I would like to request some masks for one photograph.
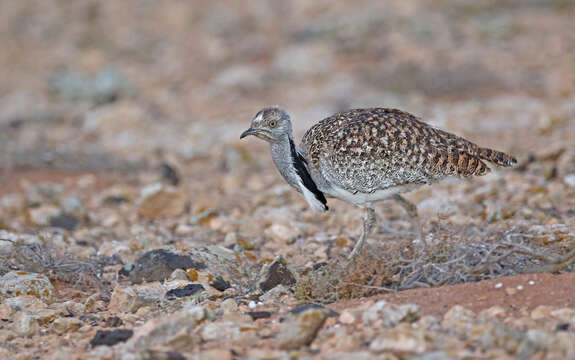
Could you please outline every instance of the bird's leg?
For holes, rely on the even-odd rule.
[[[399,194],[394,194],[393,199],[403,207],[410,217],[416,228],[418,238],[421,242],[423,249],[425,249],[427,244],[426,245],[425,237],[423,233],[422,225],[419,218],[417,210],[417,206]]]
[[[375,210],[372,204],[366,204],[366,212],[365,217],[363,220],[363,230],[359,240],[356,243],[352,251],[348,257],[349,260],[353,259],[360,251],[376,220]]]

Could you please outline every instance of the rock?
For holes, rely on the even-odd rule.
[[[38,333],[39,327],[37,321],[31,313],[25,312],[18,312],[14,318],[14,323],[12,324],[12,328],[18,335],[26,337],[31,337]]]
[[[200,333],[202,340],[206,342],[213,341],[239,340],[246,341],[251,337],[255,339],[257,327],[251,326],[249,324],[234,322],[236,321],[220,321],[212,323],[206,324],[203,328]]]
[[[138,353],[139,356],[138,359],[163,360],[188,360],[188,358],[182,354],[177,352],[171,351],[146,350],[145,350]]]
[[[443,320],[441,325],[446,328],[450,329],[454,329],[459,331],[463,331],[469,327],[472,323],[475,317],[475,315],[473,311],[466,309],[459,305],[455,305],[444,315]]]
[[[288,289],[282,285],[278,285],[261,296],[260,295],[260,300],[265,303],[280,304],[288,305],[292,306],[297,304],[298,301],[289,289]]]
[[[188,277],[192,282],[195,276],[198,276],[197,281],[203,283],[206,287],[219,276],[221,276],[225,279],[230,279],[234,277],[237,272],[245,265],[242,259],[238,257],[238,254],[232,250],[219,246],[210,245],[200,248],[193,248],[188,251],[188,254],[198,263],[202,265],[202,268],[197,267],[195,268],[205,271],[188,271]],[[205,280],[201,278],[203,274],[207,275]]]
[[[178,298],[191,296],[206,289],[200,284],[189,284],[182,287],[169,290],[165,295],[165,299],[172,300]]]
[[[560,326],[563,328],[571,329],[575,329],[575,308],[561,308],[563,309],[558,309],[551,312],[551,316],[561,321],[562,322],[556,326]]]
[[[41,325],[49,324],[55,320],[61,312],[57,310],[46,308],[45,309],[41,309],[30,313],[39,323]]]
[[[220,291],[224,291],[229,288],[231,287],[230,283],[220,276],[217,276],[215,280],[214,281],[210,283],[210,286]]]
[[[294,232],[291,228],[282,224],[276,224],[278,223],[272,225],[265,230],[265,235],[268,236],[277,241],[284,243],[297,236],[298,234]]]
[[[49,226],[52,218],[55,218],[61,215],[61,210],[57,207],[53,205],[43,205],[38,207],[30,209],[29,212],[29,218],[31,222],[35,225],[40,226]]]
[[[63,185],[59,184],[47,182],[43,182],[29,187],[26,195],[27,195],[28,206],[32,207],[36,207],[45,204],[57,204],[61,196],[63,189]]]
[[[63,303],[61,303],[61,313],[62,315],[71,313],[74,314],[80,314],[85,312],[86,308],[86,306],[82,303],[70,300]]]
[[[61,317],[54,320],[52,324],[52,330],[59,334],[63,334],[69,332],[75,331],[79,329],[83,325],[82,321],[76,318],[70,317]]]
[[[165,162],[163,162],[159,167],[160,176],[162,180],[163,181],[172,186],[178,186],[180,182],[181,177],[178,170],[175,166]]]
[[[282,257],[278,257],[270,264],[265,266],[262,270],[265,273],[262,280],[259,284],[260,289],[265,292],[266,292],[281,284],[287,287],[296,284],[296,279],[292,273],[289,269],[285,261]]]
[[[78,218],[73,215],[62,213],[55,216],[52,216],[49,221],[49,226],[59,228],[70,231],[73,231],[77,226],[79,222]]]
[[[134,265],[126,265],[119,273],[120,277],[127,278],[134,283],[139,283],[143,281],[162,281],[168,278],[177,269],[205,269],[204,263],[194,261],[189,255],[182,255],[174,253],[164,249],[156,249],[147,252],[138,258]]]
[[[0,278],[0,293],[6,297],[13,297],[23,295],[30,295],[36,297],[44,302],[49,303],[53,301],[55,290],[52,284],[48,278],[41,274],[32,273],[21,271],[11,271]]]
[[[125,342],[129,340],[133,335],[133,331],[129,329],[116,329],[114,330],[98,330],[96,334],[90,341],[90,346],[94,347],[102,345],[108,346],[112,346],[118,343]]]
[[[31,295],[24,295],[5,299],[5,304],[9,305],[14,311],[36,311],[42,309],[46,309],[47,305],[36,297]]]
[[[79,316],[79,320],[80,320],[86,324],[90,325],[91,326],[97,326],[100,324],[101,320],[102,319],[98,316],[93,314],[84,314]]]
[[[169,278],[171,280],[188,280],[187,272],[185,270],[181,269],[177,269],[173,271]]]
[[[177,190],[159,185],[151,189],[143,189],[143,197],[139,200],[138,215],[151,220],[166,218],[176,217],[184,213],[188,201],[185,195]]]
[[[146,306],[156,306],[163,300],[164,290],[160,284],[152,283],[152,284],[128,286],[117,285],[113,290],[108,308],[112,312],[119,312],[134,313],[140,308]]]
[[[500,319],[504,318],[506,313],[505,309],[499,306],[494,306],[487,309],[483,310],[478,314],[478,318],[483,319]]]
[[[209,317],[209,313],[204,307],[198,306],[194,306],[174,313],[169,316],[154,319],[147,321],[144,325],[137,329],[133,337],[129,342],[128,347],[136,349],[157,349],[163,347],[168,347],[172,350],[179,351],[193,346],[199,342],[199,338],[195,334],[195,330],[202,321]]]
[[[366,351],[354,351],[350,352],[344,351],[334,353],[330,358],[330,360],[370,360],[374,359],[374,355],[369,351],[365,350]],[[377,359],[388,360],[396,360],[400,359],[394,356],[386,354],[386,356],[377,357]]]
[[[473,324],[469,324],[467,333],[469,338],[480,343],[482,347],[489,349],[496,348],[503,349],[510,354],[516,354],[522,342],[523,334],[520,332],[496,322],[482,322],[484,323]]]
[[[530,347],[531,347],[536,351],[545,350],[550,346],[551,342],[551,338],[550,334],[543,330],[537,329],[530,329],[526,332],[524,341],[528,342]]]
[[[569,174],[565,176],[564,176],[563,180],[565,183],[566,184],[571,187],[575,187],[575,174]]]
[[[104,326],[109,327],[118,327],[123,325],[124,323],[121,318],[120,318],[117,316],[113,316],[106,318],[106,320],[104,322]]]
[[[197,359],[208,360],[231,360],[233,359],[232,355],[232,351],[223,349],[213,349],[211,350],[206,350],[201,352],[197,355]]]
[[[553,307],[545,305],[538,305],[531,313],[531,319],[536,320],[546,319],[546,318],[550,317],[554,309]]]
[[[428,352],[424,354],[419,355],[412,358],[410,359],[415,360],[454,360],[454,358],[450,356],[445,352],[441,351],[436,351],[438,352]]]
[[[347,325],[352,324],[356,321],[357,318],[353,311],[349,309],[347,309],[343,311],[339,318],[339,321],[342,323]]]
[[[235,299],[231,298],[227,298],[229,299],[226,299],[220,304],[220,308],[225,312],[223,313],[237,312],[238,310],[238,305]]]
[[[293,315],[301,313],[311,309],[321,309],[327,312],[327,316],[330,317],[338,317],[339,315],[338,313],[333,310],[321,305],[315,304],[304,304],[306,305],[299,306],[291,310],[291,311],[288,313]]]
[[[409,323],[417,321],[420,317],[419,306],[412,304],[406,304],[398,306],[393,304],[389,304],[384,300],[380,300],[368,309],[364,314],[362,318],[364,322],[373,324],[379,322],[386,327],[392,327],[401,322],[409,322]]]
[[[83,304],[84,306],[85,312],[92,313],[102,311],[105,307],[102,302],[100,294],[97,293],[90,296],[85,300]]]
[[[272,312],[264,311],[253,311],[251,312],[247,312],[247,316],[248,314],[254,321],[260,319],[270,318],[272,314],[270,313]]]
[[[265,349],[259,348],[249,349],[246,358],[250,360],[290,360],[295,358],[290,356],[290,352],[279,350]]]
[[[374,339],[369,346],[370,350],[377,352],[384,352],[384,351],[405,353],[418,354],[423,353],[426,349],[425,332],[419,329],[412,329],[409,324],[404,323],[393,328],[385,330],[382,335],[379,336]]]
[[[65,196],[60,198],[59,202],[60,206],[64,213],[69,214],[76,216],[81,216],[84,212],[84,208],[80,199],[76,197],[72,196]]]
[[[12,315],[15,311],[11,306],[5,303],[1,303],[3,304],[0,304],[0,320],[8,320]]]
[[[298,348],[305,345],[310,345],[316,337],[318,332],[326,320],[330,312],[327,308],[311,306],[289,313],[281,324],[279,333],[276,338],[280,349],[290,350]]]

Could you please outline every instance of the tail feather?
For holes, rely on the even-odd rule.
[[[514,166],[518,162],[515,158],[502,152],[494,150],[487,148],[479,148],[478,156],[482,159],[493,163],[497,165],[508,167]]]

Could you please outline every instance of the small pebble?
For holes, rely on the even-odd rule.
[[[508,295],[515,295],[517,292],[518,291],[514,288],[509,287],[505,289],[505,291],[507,294]]]
[[[271,313],[267,311],[257,311],[253,312],[248,312],[247,314],[254,320],[263,319],[271,317]]]

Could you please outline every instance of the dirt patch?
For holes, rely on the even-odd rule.
[[[560,275],[546,274],[528,274],[464,284],[425,289],[421,288],[374,296],[366,299],[357,299],[333,304],[330,307],[337,311],[355,307],[367,301],[378,300],[382,299],[395,304],[413,303],[419,305],[425,314],[440,316],[455,305],[459,305],[476,312],[495,306],[499,306],[505,309],[509,315],[522,315],[540,305],[545,305],[557,307],[575,307],[575,301],[575,273],[565,273]]]

